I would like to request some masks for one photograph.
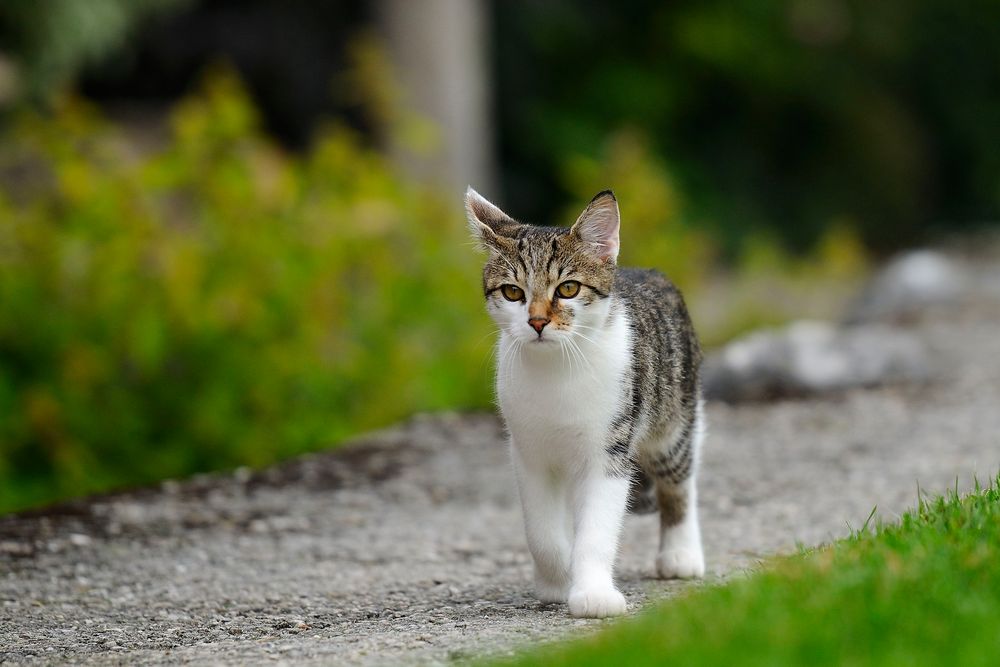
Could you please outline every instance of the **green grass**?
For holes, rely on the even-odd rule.
[[[868,526],[831,546],[772,561],[748,578],[702,589],[663,604],[592,637],[531,652],[508,664],[524,665],[850,665],[863,664],[892,665],[996,665],[1000,651],[1000,477],[992,486],[961,497],[956,494],[920,502],[918,508],[903,515],[897,524]]]

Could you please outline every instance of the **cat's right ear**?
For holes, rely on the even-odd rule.
[[[619,251],[619,236],[620,216],[616,198],[611,190],[605,190],[596,195],[581,214],[571,229],[571,233],[575,235],[590,246],[603,262],[616,262]]]
[[[486,249],[499,249],[501,244],[500,239],[500,230],[505,227],[518,224],[500,209],[483,197],[470,186],[466,191],[465,202],[469,228],[471,235]]]

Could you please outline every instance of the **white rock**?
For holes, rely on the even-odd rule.
[[[930,250],[919,250],[906,253],[893,260],[875,276],[848,312],[846,320],[851,323],[905,319],[930,306],[946,303],[956,300],[968,286],[969,278],[966,271],[956,262],[939,252]]]
[[[77,533],[73,533],[69,535],[69,542],[73,545],[79,547],[83,547],[91,545],[92,539],[88,535],[84,534]]]
[[[870,325],[839,328],[826,322],[800,321],[781,329],[756,332],[730,343],[718,353],[706,359],[703,369],[703,381],[706,397],[730,401],[757,400],[783,396],[798,396],[901,381],[924,380],[930,373],[925,347],[910,332],[882,325]]]

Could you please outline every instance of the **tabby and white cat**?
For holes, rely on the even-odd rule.
[[[612,579],[625,510],[659,507],[660,545],[655,564],[660,577],[695,578],[704,575],[704,561],[696,509],[695,471],[704,428],[698,372],[702,354],[682,298],[676,287],[657,271],[618,268],[619,208],[611,190],[597,194],[571,228],[547,228],[518,223],[470,188],[465,198],[471,233],[490,254],[482,274],[487,310],[499,327],[496,396],[510,435],[513,465],[521,498],[528,544],[534,560],[536,596],[544,602],[567,602],[572,616],[601,617],[625,613],[627,603]]]

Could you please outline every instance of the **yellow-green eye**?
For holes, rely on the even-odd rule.
[[[505,298],[510,301],[520,301],[525,297],[522,289],[514,285],[507,284],[501,286],[500,291]]]
[[[556,292],[559,297],[567,299],[575,297],[579,293],[581,285],[576,281],[570,280],[562,283],[557,287]]]

